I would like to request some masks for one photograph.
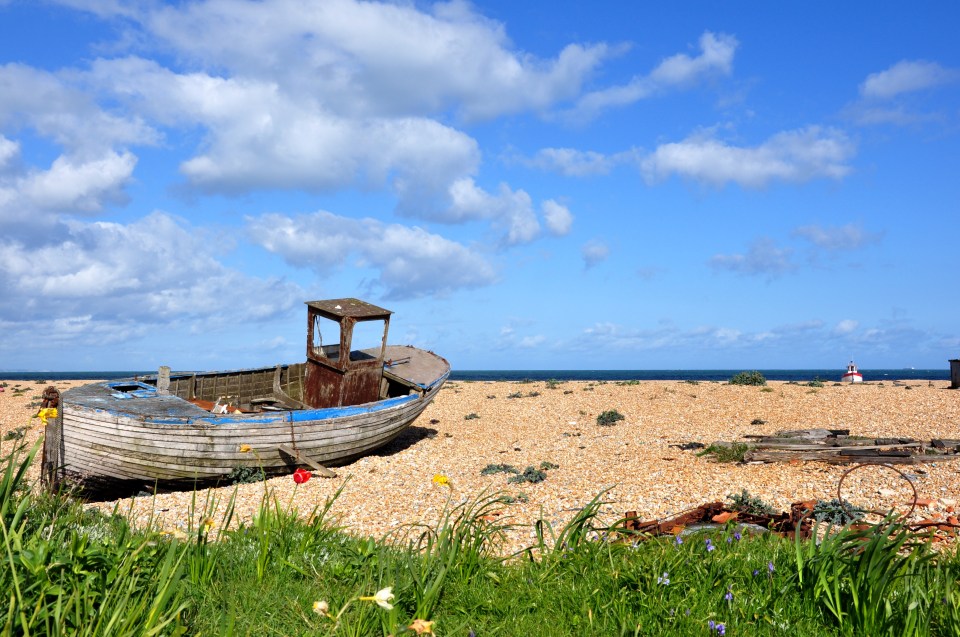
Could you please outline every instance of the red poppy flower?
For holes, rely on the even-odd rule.
[[[311,478],[312,474],[302,468],[297,468],[293,475],[293,479],[296,484],[301,484],[307,482]]]

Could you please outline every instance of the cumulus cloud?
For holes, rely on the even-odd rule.
[[[119,115],[98,104],[96,94],[90,91],[82,74],[64,72],[56,74],[19,64],[0,65],[0,95],[5,96],[0,102],[0,125],[11,129],[32,128],[39,135],[60,145],[71,155],[85,159],[87,155],[99,156],[118,146],[133,144],[154,145],[161,140],[160,134],[135,114]]]
[[[571,114],[575,118],[591,118],[601,111],[613,107],[619,107],[631,104],[668,89],[687,86],[708,77],[720,75],[729,75],[732,69],[734,54],[738,45],[737,39],[729,35],[704,32],[699,39],[699,55],[692,57],[686,54],[677,54],[665,59],[647,75],[636,76],[626,84],[588,93],[579,100]]]
[[[647,182],[654,183],[675,175],[718,186],[731,182],[750,188],[764,187],[772,181],[803,182],[818,178],[840,179],[851,171],[848,161],[855,152],[855,145],[839,130],[811,126],[803,129],[777,133],[758,146],[752,147],[734,146],[718,139],[708,132],[695,134],[680,142],[663,144],[641,161],[641,170]]]
[[[792,250],[788,248],[779,248],[771,238],[762,238],[753,242],[745,254],[715,255],[709,260],[709,265],[715,269],[729,271],[745,275],[763,275],[773,278],[795,269],[795,265],[791,262]]]
[[[934,62],[903,60],[883,71],[870,74],[860,86],[860,93],[865,98],[880,100],[887,100],[903,94],[925,90],[960,80],[960,74],[957,70],[946,68]]]
[[[582,246],[581,253],[585,266],[588,269],[593,267],[604,261],[609,257],[610,249],[604,242],[598,239],[591,239]]]
[[[323,211],[295,216],[272,214],[247,219],[250,237],[269,251],[281,255],[289,264],[326,273],[339,266],[348,256],[356,256],[361,267],[368,267],[378,271],[377,284],[384,289],[386,298],[397,299],[447,294],[457,289],[486,286],[495,281],[496,273],[492,265],[480,255],[460,244],[419,228],[385,223],[372,219],[351,219]]]
[[[54,340],[64,340],[78,333],[86,344],[96,344],[104,331],[129,337],[162,324],[187,321],[232,322],[268,319],[290,309],[304,295],[296,286],[282,280],[251,277],[223,266],[211,253],[211,243],[199,232],[158,211],[130,224],[69,220],[63,224],[64,236],[31,247],[11,237],[0,240],[0,294],[5,300],[0,318],[28,332],[31,328]],[[245,303],[233,303],[238,290],[243,290]],[[53,324],[38,330],[39,317]]]
[[[793,236],[801,237],[809,241],[817,247],[821,249],[833,251],[846,251],[855,250],[868,245],[879,242],[883,234],[866,231],[861,225],[850,223],[842,226],[830,227],[823,227],[815,224],[798,227],[792,231]]]
[[[584,80],[610,54],[605,44],[568,44],[553,58],[543,59],[511,47],[504,25],[479,14],[466,2],[454,1],[422,9],[413,4],[348,0],[268,0],[261,2],[199,2],[180,5],[141,4],[134,15],[125,4],[116,11],[135,23],[146,38],[199,66],[225,69],[229,73],[278,82],[282,91],[318,98],[331,111],[368,117],[426,114],[453,108],[464,118],[484,119],[515,112],[546,109],[558,101],[576,97]],[[104,3],[87,3],[93,9],[105,12]],[[410,90],[411,78],[416,78],[417,90]]]
[[[556,236],[562,236],[567,235],[570,231],[574,218],[568,208],[552,200],[547,200],[542,205],[544,220],[549,231]]]

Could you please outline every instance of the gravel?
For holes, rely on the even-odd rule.
[[[580,509],[602,492],[601,520],[612,522],[633,510],[643,519],[662,518],[745,490],[781,511],[795,501],[836,499],[841,476],[850,466],[813,462],[728,464],[674,446],[692,442],[741,441],[744,435],[769,435],[783,429],[840,428],[868,437],[960,438],[960,391],[949,390],[947,381],[897,381],[817,387],[771,381],[766,388],[707,382],[646,381],[639,383],[564,382],[450,382],[405,434],[377,453],[335,469],[338,478],[315,477],[297,487],[290,476],[277,476],[265,482],[88,504],[109,512],[115,509],[142,526],[152,523],[165,530],[185,529],[210,516],[218,527],[227,502],[236,494],[234,523],[250,521],[266,496],[306,517],[342,489],[329,514],[350,533],[380,538],[409,524],[436,524],[448,507],[485,495],[501,494],[516,501],[503,505],[500,520],[513,525],[501,550],[508,554],[530,545],[534,539],[532,524],[542,518],[558,531]],[[960,461],[900,466],[927,505],[917,513],[928,517],[951,516],[960,496]],[[914,492],[900,475],[882,466],[860,468],[844,480],[842,497],[866,508],[897,506],[906,510]],[[9,380],[0,398],[0,438],[24,425],[27,445],[38,439],[43,428],[33,416],[44,384]],[[546,474],[541,482],[509,482],[514,473],[481,473],[488,465],[511,465],[522,474],[529,466]],[[613,409],[625,417],[611,426],[598,426],[596,416]],[[84,383],[72,381],[53,383],[62,390]],[[28,475],[36,483],[40,471],[36,462]],[[433,481],[438,474],[449,479],[449,487]],[[4,455],[16,441],[3,440]]]

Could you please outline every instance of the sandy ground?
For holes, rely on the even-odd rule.
[[[210,489],[196,498],[203,503],[208,496],[221,503],[213,518],[219,525],[222,506],[237,488],[237,520],[249,521],[260,505],[266,490],[305,515],[343,488],[330,513],[351,533],[380,537],[406,524],[437,522],[445,507],[495,492],[518,499],[503,506],[502,519],[515,525],[503,550],[512,551],[533,543],[532,523],[542,518],[558,529],[605,488],[603,518],[610,521],[636,510],[642,519],[663,518],[706,502],[721,500],[744,489],[782,511],[795,501],[836,499],[841,476],[849,467],[818,462],[722,464],[673,446],[688,442],[739,441],[746,434],[772,434],[778,430],[821,427],[850,429],[851,434],[875,437],[960,438],[960,391],[948,389],[947,381],[892,381],[816,388],[772,381],[766,388],[651,380],[637,384],[563,382],[552,387],[543,382],[448,382],[436,400],[402,436],[380,452],[336,469],[337,479],[316,477],[297,487],[290,476],[275,477],[264,483]],[[182,492],[90,504],[111,511],[115,506],[139,525],[153,522],[163,529],[186,528],[204,515],[190,509],[194,493]],[[932,500],[923,516],[951,515],[960,497],[960,460],[901,467],[916,487],[919,497]],[[903,478],[882,466],[858,470],[843,481],[843,498],[872,509],[911,501],[913,491]],[[0,398],[0,430],[5,455],[13,445],[9,432],[26,426],[23,442],[34,443],[43,432],[34,405],[45,384],[9,381]],[[509,474],[480,475],[491,463],[538,467],[545,462],[555,465],[542,483],[509,484]],[[618,410],[626,418],[612,427],[597,426],[597,415],[608,410]],[[439,473],[447,477],[452,488],[437,485],[432,478]],[[54,384],[62,390],[82,383],[61,381]],[[29,476],[36,483],[39,473],[36,462]]]

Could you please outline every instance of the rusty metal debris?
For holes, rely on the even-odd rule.
[[[817,500],[807,500],[791,504],[789,512],[763,514],[741,511],[736,504],[726,504],[720,501],[703,504],[666,519],[640,520],[636,511],[628,511],[625,515],[623,527],[625,533],[634,539],[683,534],[686,530],[703,525],[722,525],[732,522],[749,527],[759,527],[783,537],[809,539],[815,534],[818,522],[814,516]],[[910,506],[906,513],[898,513],[893,509],[886,511],[863,511],[879,516],[885,520],[895,518],[907,528],[934,541],[957,537],[960,526],[960,521],[956,514],[944,518],[939,515],[918,520],[912,519],[918,507],[930,507],[934,501],[919,498],[915,485],[906,475],[894,467],[887,464],[882,466],[888,468],[909,484],[912,491],[912,498],[903,504]],[[844,480],[853,472],[868,466],[873,467],[878,465],[868,463],[855,465],[842,474],[837,484],[837,500],[852,520],[857,517],[850,508],[850,503],[842,495]],[[872,523],[861,519],[852,524],[857,528],[868,528],[881,522]]]

